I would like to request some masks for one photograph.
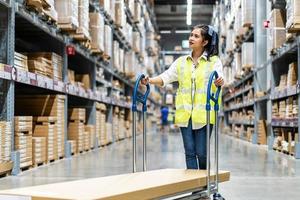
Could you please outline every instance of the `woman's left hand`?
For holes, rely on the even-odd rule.
[[[222,77],[220,77],[214,81],[214,84],[218,87],[223,86],[224,85],[224,81]]]

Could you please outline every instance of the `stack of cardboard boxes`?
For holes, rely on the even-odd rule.
[[[14,67],[18,69],[22,69],[23,70],[28,71],[28,60],[27,56],[20,53],[15,52],[14,57]]]
[[[32,152],[33,166],[36,167],[47,162],[47,150],[46,152],[47,146],[47,141],[46,137],[32,137],[32,142],[33,150]]]
[[[69,114],[68,133],[68,139],[71,140],[75,140],[77,149],[76,148],[76,153],[81,153],[84,149],[84,141],[85,128],[86,114],[86,110],[83,108],[69,108]]]
[[[0,139],[1,137],[0,146],[0,163],[6,162],[11,160],[11,152],[12,138],[12,134],[11,129],[12,131],[12,126],[11,122],[1,121],[0,122]]]
[[[20,168],[24,168],[27,167],[32,166],[32,139],[32,125],[33,121],[32,116],[18,116],[14,118],[14,124],[15,138],[14,136],[15,144],[15,149],[19,151],[20,153]]]
[[[38,117],[33,117],[33,136],[36,137],[45,137],[46,139],[46,156],[47,162],[51,162],[56,160],[58,159],[57,148],[58,147],[57,140],[57,133],[56,128],[57,118],[55,117],[46,117],[40,116]]]
[[[58,15],[58,27],[62,29],[63,30],[70,31],[74,31],[78,28],[79,24],[78,17],[78,9],[79,1],[77,0],[57,0],[55,1],[55,5]]]
[[[278,48],[282,46],[282,45],[286,40],[286,31],[285,29],[286,15],[285,11],[281,9],[273,9],[270,15],[270,20],[269,37],[269,41],[268,52],[273,53]]]

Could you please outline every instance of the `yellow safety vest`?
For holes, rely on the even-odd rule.
[[[194,103],[192,103],[192,71],[193,63],[191,59],[186,59],[188,57],[184,56],[178,59],[177,70],[179,86],[176,97],[176,103],[175,122],[178,126],[183,127],[187,127],[190,118],[192,117],[192,123],[195,125],[202,125],[207,123],[206,116],[206,111],[205,107],[206,105],[207,89],[207,85],[210,75],[214,69],[214,65],[219,57],[213,55],[208,62],[205,59],[201,58],[197,68],[195,70],[195,82]],[[214,111],[213,102],[211,101],[212,108],[210,114],[210,123],[215,125],[215,115]],[[215,92],[216,88],[214,84],[212,84],[212,91]],[[220,103],[220,97],[219,100]]]

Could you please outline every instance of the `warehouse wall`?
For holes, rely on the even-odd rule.
[[[181,46],[182,44],[182,40],[188,40],[189,34],[177,34],[173,33],[171,34],[161,34],[161,48],[164,50],[171,51],[169,50],[174,50],[174,47],[177,46]]]

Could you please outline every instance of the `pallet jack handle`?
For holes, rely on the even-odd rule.
[[[213,71],[210,76],[209,79],[207,87],[206,111],[207,129],[207,196],[209,197],[211,193],[212,190],[214,194],[214,199],[220,199],[222,198],[220,194],[218,192],[218,184],[219,164],[219,148],[218,127],[218,121],[219,101],[218,103],[220,93],[221,91],[221,87],[217,87],[217,90],[214,94],[211,90],[212,88],[213,80],[214,80],[218,79],[219,75],[216,71]],[[211,106],[211,102],[212,100],[214,104],[215,118],[215,127],[214,125],[215,131],[215,182],[214,187],[213,189],[211,183],[210,178],[210,172],[211,168],[210,163],[211,158],[210,155],[210,116]]]
[[[146,171],[147,167],[147,163],[146,144],[146,139],[147,141],[146,134],[146,118],[147,104],[146,104],[148,96],[150,92],[150,86],[148,83],[146,86],[147,88],[145,93],[143,94],[139,93],[138,88],[139,90],[139,85],[141,81],[145,76],[144,74],[140,74],[135,83],[135,86],[133,91],[132,106],[133,126],[133,134],[132,138],[133,146],[133,173],[137,172],[136,171],[137,156],[136,151],[136,142],[137,144],[136,137],[136,115],[138,110],[137,108],[137,104],[138,102],[142,103],[143,107],[142,109],[143,117],[143,171]]]

